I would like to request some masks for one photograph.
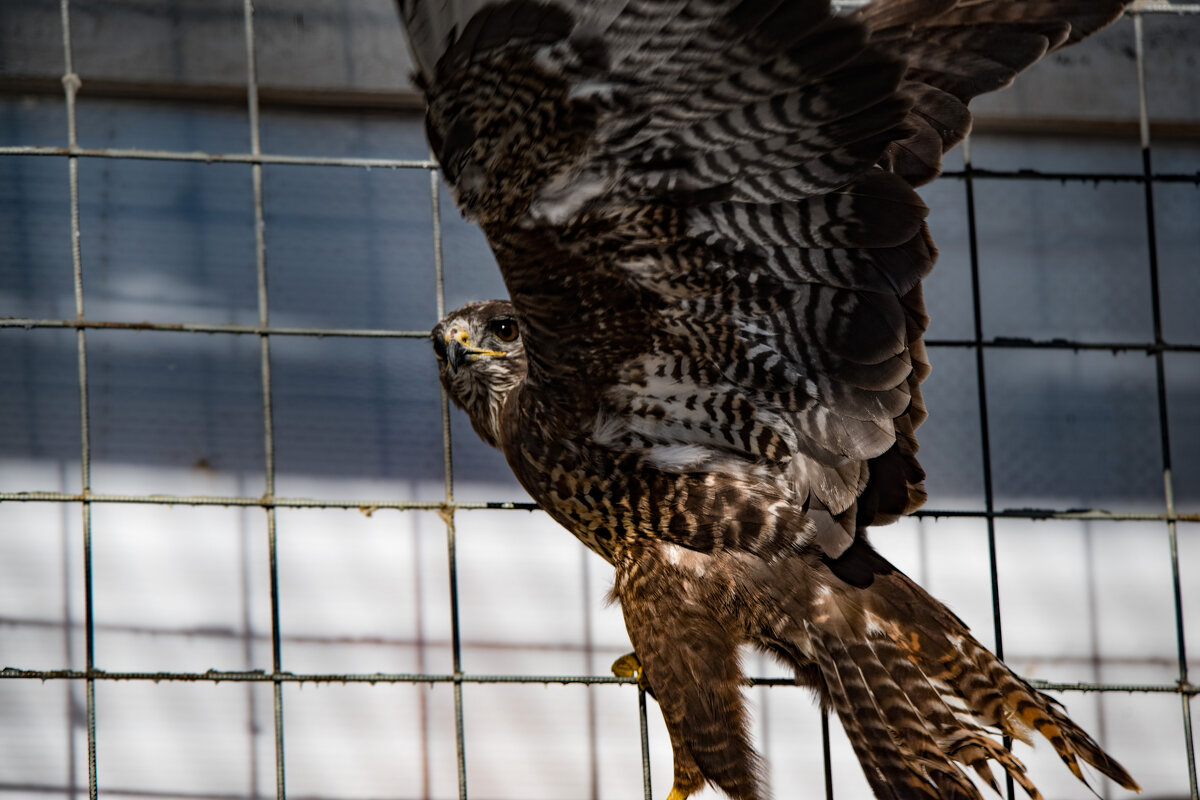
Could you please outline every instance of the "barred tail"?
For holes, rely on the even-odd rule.
[[[875,794],[883,800],[982,798],[962,767],[973,769],[988,786],[1000,791],[991,763],[999,764],[1034,800],[1042,798],[1022,763],[994,738],[999,733],[1030,743],[1033,731],[1047,739],[1073,774],[1086,784],[1080,762],[1085,762],[1127,789],[1141,791],[1129,773],[1065,715],[1061,705],[1020,678],[971,636],[966,626],[949,611],[867,547],[855,547],[846,557],[869,562],[873,579],[859,587],[843,583],[819,601],[820,612],[803,623],[826,690],[826,700],[838,714]]]

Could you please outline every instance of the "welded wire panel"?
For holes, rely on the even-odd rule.
[[[429,159],[390,3],[94,2],[15,0],[0,7],[0,613],[0,799],[37,796],[401,798],[619,798],[666,795],[671,751],[654,703],[607,669],[629,646],[619,611],[604,603],[610,571],[531,505],[498,455],[442,399],[424,333],[446,309],[505,291],[480,231],[460,218]],[[889,558],[947,603],[1023,675],[1059,691],[1074,716],[1130,767],[1151,797],[1196,797],[1194,722],[1200,519],[1200,208],[1196,47],[1200,45],[1200,6],[1178,4],[1119,24],[981,106],[980,134],[947,161],[948,177],[923,190],[942,257],[926,288],[934,372],[925,389],[932,416],[921,432],[931,497],[926,511],[874,536]],[[769,660],[751,658],[754,737],[770,762],[775,797],[865,797],[869,792],[843,734]],[[1079,797],[1082,790],[1048,751],[1021,751],[1048,797]]]

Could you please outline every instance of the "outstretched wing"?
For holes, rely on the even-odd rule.
[[[1119,15],[1123,0],[877,0],[844,17],[833,14],[827,0],[595,0],[587,2],[400,0],[427,99],[429,138],[464,213],[484,226],[516,308],[530,364],[524,396],[540,422],[570,441],[586,437],[674,471],[713,469],[724,463],[766,464],[824,531],[821,542],[832,555],[849,545],[856,527],[887,520],[917,507],[925,499],[914,431],[926,417],[919,386],[928,369],[921,337],[927,322],[919,285],[937,256],[923,222],[927,210],[912,188],[937,176],[943,152],[966,136],[970,120],[965,104],[973,95],[1000,87],[1046,52],[1091,32]]]

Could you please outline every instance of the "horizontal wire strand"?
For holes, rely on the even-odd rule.
[[[66,147],[39,145],[0,145],[0,156],[25,156],[167,161],[213,164],[338,167],[365,169],[410,169],[437,170],[437,163],[432,159],[409,159],[320,156],[303,156],[263,153],[216,153],[137,148],[106,148]],[[1152,174],[1149,178],[1142,172],[1057,172],[1028,169],[1006,170],[974,168],[971,174],[972,179],[1017,180],[1096,183],[1143,183],[1149,180],[1156,183],[1179,183],[1200,185],[1200,172],[1165,172]],[[966,179],[966,170],[945,170],[938,178]]]
[[[339,684],[364,683],[453,684],[457,683],[488,684],[598,685],[608,684],[637,686],[637,679],[602,675],[430,673],[325,673],[271,672],[260,670],[207,670],[203,672],[169,671],[152,672],[92,670],[33,670],[8,667],[0,670],[0,680],[84,680],[227,683],[232,682]],[[1147,684],[1091,682],[1055,682],[1029,679],[1027,683],[1041,690],[1054,691],[1178,694],[1189,696],[1200,694],[1200,686],[1191,683]],[[744,680],[747,686],[804,688],[790,678],[755,677]]]
[[[0,319],[0,328],[46,329],[90,329],[185,333],[287,336],[322,338],[365,338],[426,339],[431,335],[425,330],[339,328],[237,324],[181,323],[160,323],[136,321],[6,317]],[[1142,352],[1152,354],[1161,352],[1200,353],[1200,343],[1181,343],[1121,341],[1082,341],[1059,338],[1044,340],[1015,337],[997,337],[990,339],[925,339],[926,348],[966,349],[1021,349],[1122,352]]]
[[[361,499],[351,500],[332,498],[262,497],[191,495],[151,495],[60,492],[52,491],[21,491],[17,492],[0,492],[0,502],[61,502],[198,506],[337,509],[357,510],[368,515],[383,510],[448,512],[490,510],[510,510],[530,512],[540,510],[536,503],[525,501],[405,501]],[[1200,524],[1200,513],[1114,512],[1102,509],[1069,509],[1013,508],[995,510],[923,509],[910,513],[906,517],[930,519],[973,518],[998,518],[1038,520],[1066,520],[1132,522],[1169,521]]]

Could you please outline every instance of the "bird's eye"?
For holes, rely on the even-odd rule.
[[[445,360],[447,353],[446,343],[444,337],[438,332],[434,332],[431,336],[431,338],[436,357],[440,360]]]
[[[515,320],[508,318],[501,318],[492,321],[489,326],[490,332],[499,340],[506,343],[514,341],[517,337],[518,333],[518,329]]]

